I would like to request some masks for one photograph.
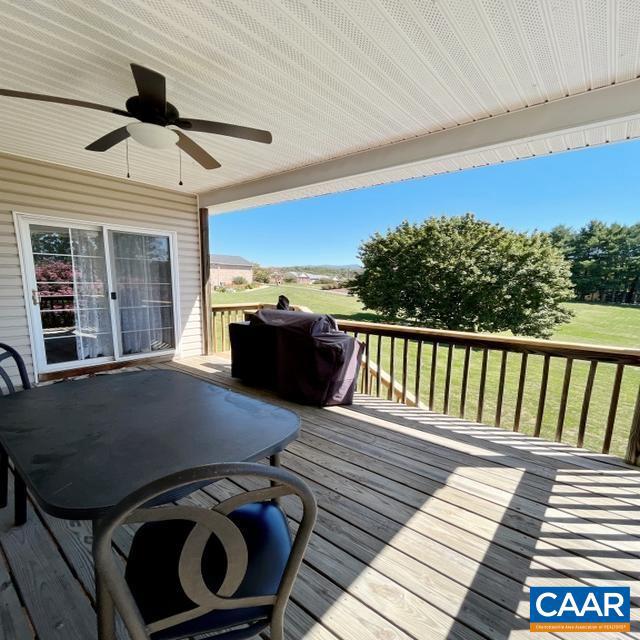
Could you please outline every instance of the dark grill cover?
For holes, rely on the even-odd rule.
[[[297,402],[323,406],[327,405],[348,404],[352,402],[360,362],[364,346],[353,338],[338,330],[336,322],[331,316],[291,311],[261,310],[252,316],[248,323],[232,323],[229,328],[232,352],[232,375],[252,384],[269,388],[286,398]]]

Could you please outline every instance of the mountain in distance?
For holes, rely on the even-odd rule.
[[[318,265],[292,265],[273,267],[265,267],[270,270],[276,270],[282,272],[303,272],[331,276],[342,276],[354,274],[362,270],[362,265],[356,264],[338,265],[320,264]]]

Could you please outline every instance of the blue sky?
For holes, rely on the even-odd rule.
[[[578,228],[594,217],[609,222],[632,223],[640,221],[640,141],[631,141],[438,176],[264,207],[211,217],[211,252],[239,255],[263,265],[275,266],[301,264],[350,264],[356,262],[358,245],[373,233],[395,226],[403,220],[418,221],[433,215],[456,215],[472,210],[479,218],[520,230],[549,229],[559,223]]]

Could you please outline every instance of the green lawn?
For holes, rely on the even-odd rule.
[[[575,315],[572,322],[559,328],[553,338],[558,340],[640,348],[640,309],[606,305],[568,303]],[[339,318],[376,321],[375,314],[363,311],[362,306],[356,298],[314,289],[300,285],[285,285],[234,293],[214,293],[212,302],[216,304],[251,302],[275,302],[281,292],[294,304],[306,306],[316,312],[329,313]],[[595,380],[584,446],[599,451],[607,418],[615,365],[600,364]],[[623,456],[640,378],[640,370],[627,367],[624,374],[611,452]],[[573,369],[563,440],[568,443],[575,443],[588,367],[588,363],[576,362]],[[530,355],[521,422],[521,432],[532,433],[536,414],[543,357]],[[552,358],[542,436],[554,439],[564,372],[564,361]],[[501,425],[509,428],[513,424],[520,360],[519,354],[509,354]],[[496,394],[501,355],[495,352],[490,355],[487,376],[487,384],[483,417],[486,422],[493,422],[496,408]],[[480,352],[473,352],[472,356],[465,416],[474,420],[477,414],[480,359]],[[456,349],[454,355],[449,413],[456,414],[459,404],[463,354],[462,350]],[[435,411],[443,408],[443,383],[446,367],[446,349],[441,348],[438,353]],[[421,400],[427,403],[431,347],[424,345],[422,357],[421,386]],[[415,346],[409,345],[407,379],[412,390],[415,379]],[[390,351],[388,339],[384,339],[382,345],[382,367],[388,371],[390,367]],[[396,378],[402,374],[402,342],[396,345],[395,362]],[[371,351],[375,354],[376,340],[371,343]]]

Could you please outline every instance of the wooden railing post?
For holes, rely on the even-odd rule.
[[[478,398],[477,418],[477,422],[482,422],[483,415],[486,380],[488,361],[488,349],[483,349],[481,369],[480,378]]]
[[[438,343],[434,342],[432,345],[432,353],[430,374],[429,397],[429,409],[434,412],[435,409],[435,389],[436,385],[437,365]]]
[[[625,459],[629,464],[640,465],[640,386],[639,384],[636,400],[634,414],[631,427],[626,454]]]
[[[405,338],[403,344],[402,369],[401,397],[401,401],[403,404],[406,403],[407,395],[407,387],[408,365],[408,339]]]
[[[534,431],[534,437],[539,437],[541,431],[546,402],[550,361],[550,357],[548,354],[544,356],[542,376],[540,387],[540,392],[535,426]]]
[[[525,351],[522,355],[518,387],[514,418],[513,431],[518,432],[520,427],[521,413],[524,396],[528,359],[528,355]]]
[[[566,362],[561,398],[555,437],[556,442],[561,442],[566,412],[568,396],[572,372],[573,360],[572,358],[568,358]]]
[[[602,452],[605,453],[609,453],[611,442],[616,416],[619,399],[621,385],[624,368],[624,364],[617,364],[616,371],[612,392],[609,410],[603,443]]]
[[[496,403],[495,426],[501,426],[502,410],[505,382],[507,362],[508,353],[505,349],[502,353],[500,371],[499,377],[497,398]]]
[[[461,418],[465,418],[466,399],[467,395],[468,379],[470,365],[471,351],[471,347],[467,346],[465,348],[465,354],[463,368],[461,387],[460,400],[459,413]]]

